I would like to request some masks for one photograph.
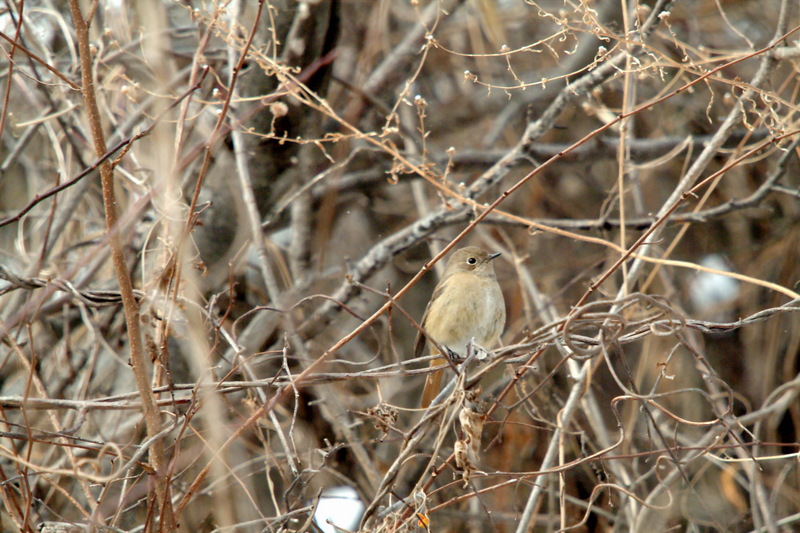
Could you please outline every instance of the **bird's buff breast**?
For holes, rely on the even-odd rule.
[[[505,312],[502,295],[496,281],[490,278],[480,278],[468,273],[454,275],[446,281],[442,291],[431,305],[426,322],[427,333],[439,344],[444,345],[463,356],[466,351],[466,345],[474,338],[476,343],[487,349],[491,349],[497,343],[505,321]]]

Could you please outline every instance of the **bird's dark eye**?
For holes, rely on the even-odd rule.
[[[475,257],[471,257],[467,259],[467,263],[471,265],[475,265],[477,263],[477,259]]]

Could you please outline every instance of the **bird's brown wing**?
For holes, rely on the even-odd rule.
[[[421,399],[421,407],[425,408],[429,407],[433,399],[438,395],[441,388],[441,382],[444,374],[444,370],[437,370],[427,375],[426,380]],[[446,282],[450,276],[446,274],[439,281],[434,289],[433,293],[420,323],[423,330],[426,330],[426,324],[432,304],[441,294],[444,290]],[[414,353],[414,357],[418,358],[422,356],[426,342],[426,335],[419,331],[415,340]],[[429,367],[432,368],[441,365],[442,360],[438,358],[434,358],[430,363]]]
[[[413,355],[415,359],[421,357],[426,343],[426,337],[421,330],[418,330],[415,341]],[[427,318],[430,307],[430,302],[426,308],[426,309],[422,319],[419,325],[424,329],[425,327],[425,322]]]
[[[429,407],[433,400],[440,393],[442,379],[444,374],[444,370],[437,370],[427,375],[426,380],[421,397],[421,406],[424,410]],[[446,277],[439,281],[434,290],[430,301],[426,309],[420,324],[423,330],[425,329],[428,316],[433,302],[443,292]],[[422,357],[426,342],[426,336],[419,330],[415,343],[414,352],[414,358]],[[443,362],[440,358],[435,358],[429,363],[429,369],[438,366]]]
[[[429,302],[426,308],[421,321],[420,320],[420,325],[423,330],[426,328],[426,322],[428,317],[432,302],[440,295],[443,290],[445,279],[441,279],[436,286]],[[416,337],[414,347],[414,358],[418,358],[422,356],[426,342],[426,336],[420,331],[418,331]]]

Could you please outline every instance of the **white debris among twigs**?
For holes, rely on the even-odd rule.
[[[740,290],[738,281],[728,276],[711,272],[699,271],[691,282],[689,288],[690,299],[695,309],[701,313],[713,313],[721,311],[725,304],[730,302],[737,298]],[[707,268],[731,273],[732,268],[723,255],[717,254],[708,254],[700,261],[701,265]]]
[[[356,490],[349,486],[340,486],[327,489],[322,493],[314,515],[314,522],[323,533],[340,533],[344,531],[356,531],[364,512],[365,507]]]

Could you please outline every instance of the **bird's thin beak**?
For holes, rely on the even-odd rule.
[[[490,254],[488,257],[489,260],[492,260],[502,255],[501,252],[495,252],[497,253]]]

